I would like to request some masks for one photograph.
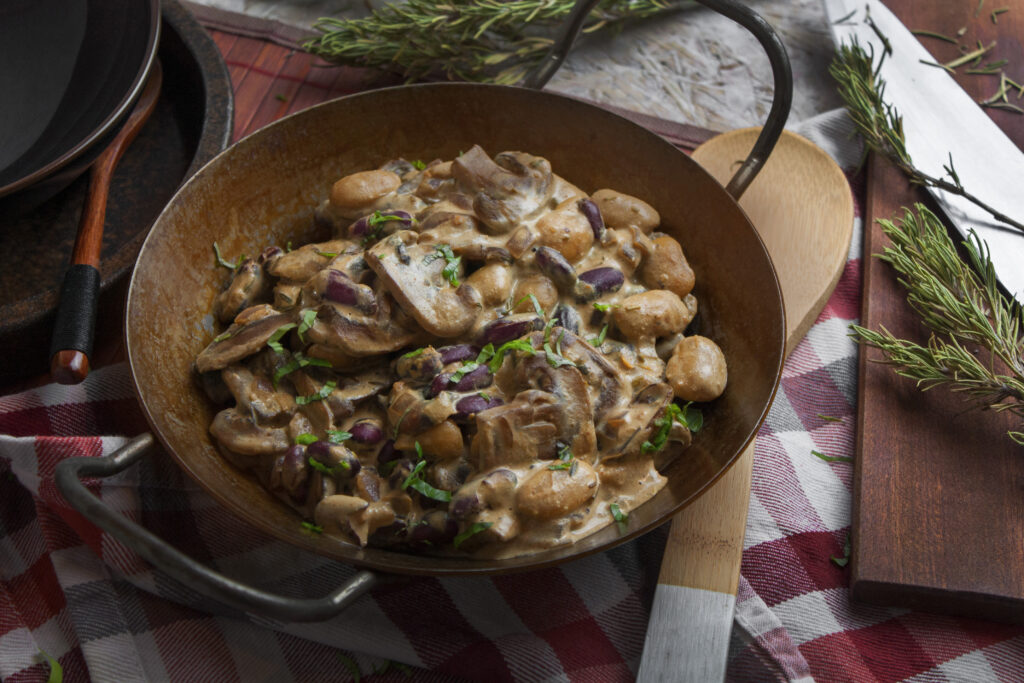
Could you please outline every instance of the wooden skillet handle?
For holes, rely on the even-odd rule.
[[[50,350],[52,379],[61,384],[76,384],[84,380],[90,370],[89,357],[92,351],[101,278],[99,269],[107,201],[112,176],[121,157],[143,126],[155,107],[162,84],[162,72],[160,62],[155,60],[145,87],[127,121],[110,144],[100,155],[90,169],[90,185],[80,221],[70,267],[62,284]]]

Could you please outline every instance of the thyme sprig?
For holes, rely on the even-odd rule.
[[[880,59],[876,68],[873,50],[867,51],[854,39],[849,43],[841,43],[828,70],[838,84],[838,90],[855,125],[869,150],[886,157],[917,185],[936,188],[963,197],[984,210],[1000,222],[1024,232],[1024,225],[990,206],[965,189],[956,173],[952,157],[944,167],[945,175],[941,177],[931,176],[915,167],[906,148],[902,117],[894,107],[886,102],[884,97],[885,83],[879,75]]]
[[[892,265],[907,291],[907,301],[932,333],[925,345],[897,338],[883,326],[877,332],[857,325],[851,325],[852,336],[883,353],[882,362],[893,367],[897,374],[915,380],[924,391],[940,385],[966,395],[977,407],[1010,412],[1024,419],[1024,314],[1020,305],[1000,292],[986,245],[974,232],[962,244],[967,259],[962,259],[940,219],[922,205],[915,205],[914,210],[906,209],[900,221],[880,220],[879,224],[892,243],[878,257]],[[1008,430],[1009,438],[1024,446],[1024,432]]]
[[[409,80],[441,78],[512,84],[521,81],[545,56],[553,42],[547,30],[559,25],[569,16],[575,0],[409,0],[386,4],[373,10],[370,16],[357,19],[320,18],[312,27],[321,34],[306,41],[303,46],[307,51],[335,64],[372,67],[398,74]],[[650,17],[680,6],[661,0],[604,0],[594,9],[583,28],[583,32],[593,32],[633,19]]]

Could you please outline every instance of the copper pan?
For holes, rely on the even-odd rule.
[[[696,498],[726,471],[754,436],[769,407],[781,373],[785,335],[782,296],[768,252],[733,196],[691,159],[658,136],[617,115],[567,97],[522,88],[449,83],[397,87],[341,98],[284,118],[234,145],[205,166],[178,192],[155,223],[141,251],[130,285],[126,324],[127,349],[139,400],[159,444],[210,494],[241,519],[274,536],[318,554],[385,574],[478,575],[536,569],[605,550],[658,526]],[[190,364],[216,333],[211,323],[212,301],[223,285],[224,272],[213,265],[211,246],[215,240],[226,254],[256,253],[269,244],[301,243],[318,238],[312,209],[326,196],[334,179],[399,156],[412,159],[451,158],[477,143],[490,153],[519,149],[548,158],[556,172],[588,192],[607,186],[643,198],[660,210],[664,230],[679,239],[697,275],[701,333],[718,340],[730,363],[730,383],[724,395],[705,411],[706,423],[691,448],[667,469],[668,487],[631,514],[625,534],[613,525],[577,543],[530,556],[497,561],[423,556],[354,546],[337,536],[300,533],[300,517],[219,455],[207,431],[215,410],[193,380]],[[62,462],[57,484],[76,507],[170,574],[222,602],[283,619],[321,619],[337,612],[374,582],[376,574],[360,571],[352,584],[321,600],[295,600],[262,594],[201,567],[102,506],[78,484],[78,474],[106,475],[130,465],[154,440],[146,434],[120,454]],[[774,128],[777,138],[788,110],[788,99]]]

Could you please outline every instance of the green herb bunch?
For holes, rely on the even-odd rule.
[[[941,177],[931,176],[916,168],[906,148],[902,119],[898,111],[884,100],[885,83],[880,76],[874,62],[874,55],[865,50],[855,38],[851,43],[843,43],[837,49],[829,70],[838,85],[838,91],[867,149],[887,158],[915,184],[936,188],[964,197],[990,214],[997,220],[1024,233],[1024,225],[990,206],[969,192],[962,184],[955,170],[952,157],[944,167],[945,175]],[[879,59],[878,68],[885,57],[884,53]]]
[[[890,264],[900,275],[900,282],[907,289],[907,301],[932,333],[925,345],[897,338],[883,327],[876,332],[857,325],[851,326],[852,334],[864,343],[881,351],[884,357],[883,362],[894,367],[896,374],[915,380],[923,390],[942,385],[955,392],[962,392],[979,407],[1010,412],[1024,419],[1024,314],[1020,305],[1000,292],[986,246],[974,233],[962,244],[967,260],[960,258],[955,245],[939,218],[922,205],[915,205],[914,210],[906,209],[900,221],[879,220],[879,225],[892,242],[878,257]],[[1018,444],[1024,445],[1023,429],[1007,433]]]
[[[409,80],[440,78],[507,84],[518,83],[541,61],[553,43],[551,29],[560,25],[568,16],[576,0],[408,0],[407,2],[386,4],[367,17],[358,19],[320,18],[312,28],[321,34],[306,41],[303,46],[307,51],[335,64],[372,67],[398,74]],[[583,32],[592,32],[633,19],[649,17],[676,7],[663,0],[603,0],[594,10],[584,26]]]

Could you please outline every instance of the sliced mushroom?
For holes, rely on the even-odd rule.
[[[308,244],[283,254],[272,263],[268,265],[268,272],[275,277],[298,282],[304,282],[330,263],[337,256],[352,250],[358,250],[358,246],[348,240],[333,240],[327,242]]]
[[[251,415],[245,414],[234,408],[230,408],[221,411],[216,415],[210,427],[210,433],[221,446],[235,453],[248,456],[269,455],[287,450],[292,445],[286,430],[278,427],[263,427],[256,424]]]
[[[452,166],[452,173],[461,187],[474,195],[474,211],[491,234],[504,234],[515,228],[523,218],[533,214],[544,205],[550,195],[552,187],[552,174],[550,165],[545,159],[520,152],[506,152],[498,154],[493,161],[481,147],[475,146],[454,160]]]
[[[305,335],[312,343],[335,348],[345,355],[354,358],[378,355],[398,350],[408,345],[422,333],[404,326],[400,316],[393,315],[393,305],[389,296],[377,296],[378,307],[376,314],[372,317],[327,304],[320,306],[317,321]]]
[[[214,309],[219,321],[226,324],[231,322],[242,310],[249,307],[268,294],[269,288],[269,281],[264,275],[263,268],[255,259],[246,259],[235,272],[227,288],[215,298]]]
[[[226,385],[235,399],[236,406],[240,412],[250,414],[263,425],[272,424],[291,414],[295,409],[295,401],[289,393],[275,390],[270,379],[262,374],[254,374],[249,368],[235,364],[222,370],[221,375]]]
[[[393,235],[379,243],[367,252],[367,262],[402,308],[419,323],[425,331],[434,336],[448,338],[459,336],[470,329],[482,310],[482,298],[475,288],[465,283],[455,288],[442,272],[453,265],[431,244],[415,244],[416,233],[405,231]],[[394,250],[398,244],[404,244],[409,258],[408,264],[395,257]],[[457,270],[456,275],[461,277],[461,271]]]
[[[525,516],[543,520],[548,520],[564,517],[581,507],[597,494],[599,481],[597,474],[587,462],[577,461],[574,466],[562,469],[543,468],[536,472],[519,487],[516,494],[517,510]]]
[[[253,309],[247,309],[240,314],[235,323],[222,335],[213,341],[199,355],[196,360],[196,366],[199,372],[221,369],[259,351],[275,333],[283,326],[293,323],[293,316],[289,314],[277,313],[270,306],[264,307],[251,307],[261,309],[248,315]],[[246,321],[240,324],[238,320]]]

